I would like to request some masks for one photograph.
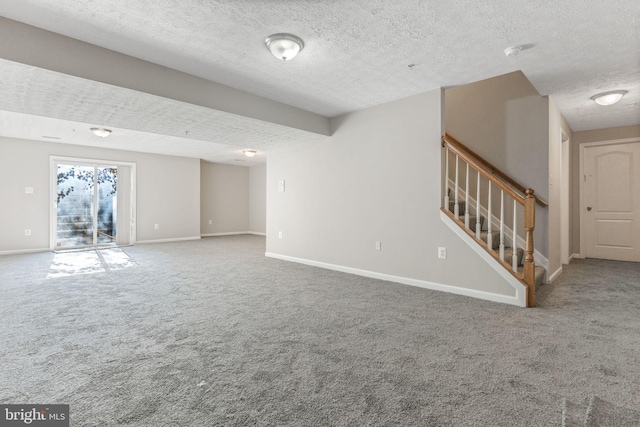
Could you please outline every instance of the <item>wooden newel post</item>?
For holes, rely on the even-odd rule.
[[[524,226],[526,234],[525,247],[524,276],[524,280],[527,285],[527,307],[535,307],[536,303],[535,298],[535,266],[533,254],[534,252],[534,247],[533,234],[535,227],[535,208],[536,200],[533,189],[528,189],[525,191],[526,197],[524,203]]]

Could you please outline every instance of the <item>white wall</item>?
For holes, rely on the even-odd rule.
[[[0,208],[0,251],[49,250],[50,182],[50,155],[109,160],[137,163],[137,241],[192,238],[199,238],[199,217],[200,169],[199,160],[193,159],[55,143],[24,140],[0,137],[0,194],[4,195]],[[34,195],[25,194],[24,187],[34,187]],[[28,228],[32,230],[32,236],[25,236],[23,231]],[[156,230],[153,224],[159,224],[160,228]]]
[[[562,245],[561,242],[563,230],[561,222],[562,220],[562,187],[563,183],[562,146],[563,145],[562,138],[563,132],[571,141],[572,131],[568,124],[560,112],[553,99],[549,98],[549,161],[549,196],[548,203],[549,250],[548,254],[549,266],[548,276],[552,277],[558,274],[561,270],[562,266],[561,249]]]
[[[250,167],[249,176],[250,174],[249,203],[250,214],[249,223],[249,230],[255,233],[266,233],[266,164]]]
[[[537,92],[522,72],[518,71],[485,80],[445,90],[445,127],[447,132],[514,179],[526,188],[533,188],[538,196],[547,201],[549,196],[549,102]],[[534,233],[535,248],[547,258],[549,253],[548,210],[538,206],[536,212],[536,229]]]
[[[296,145],[287,149],[270,152],[267,173],[267,252],[272,256],[322,263],[427,282],[512,296],[516,292],[471,249],[458,238],[440,219],[441,152],[441,90],[429,92],[338,117],[332,120],[333,136],[326,142]],[[447,246],[448,258],[444,261],[437,258],[438,246]],[[285,192],[278,192],[279,180],[285,180]],[[375,241],[382,241],[382,251],[375,251]],[[283,238],[277,238],[281,230]]]
[[[250,207],[249,203],[250,195],[250,184],[249,167],[236,166],[201,161],[201,183],[200,187],[201,207],[201,234],[206,235],[211,234],[245,232],[249,231]]]

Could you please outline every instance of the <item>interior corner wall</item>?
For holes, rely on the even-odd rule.
[[[128,162],[136,163],[136,233],[138,242],[169,239],[190,239],[199,237],[199,207],[200,167],[199,160],[186,158],[74,145],[0,137],[0,194],[4,195],[0,208],[0,252],[48,250],[50,238],[50,156],[70,157]],[[33,194],[25,194],[25,187],[33,187]],[[31,229],[31,236],[25,236],[24,229]],[[155,229],[155,224],[159,224],[159,228]]]
[[[575,132],[573,133],[572,156],[571,166],[572,172],[572,186],[571,190],[572,198],[571,202],[572,206],[572,214],[571,218],[572,228],[572,246],[574,253],[584,257],[584,254],[579,253],[581,245],[580,236],[580,159],[580,145],[591,142],[598,142],[640,137],[640,124],[634,126],[630,126]]]
[[[562,266],[562,258],[561,254],[562,240],[562,199],[563,171],[562,162],[563,158],[562,154],[563,144],[570,144],[572,139],[572,130],[560,112],[554,100],[549,97],[549,158],[548,162],[549,166],[549,204],[548,208],[549,230],[549,276],[552,276],[561,270]],[[569,234],[569,249],[571,254],[571,230],[568,230]],[[563,133],[569,140],[563,143]],[[568,213],[571,215],[571,205]]]
[[[267,253],[275,257],[333,267],[345,267],[363,272],[380,274],[505,295],[515,295],[514,289],[475,252],[462,241],[440,218],[441,194],[441,89],[395,101],[332,119],[333,136],[323,142],[299,144],[283,149],[270,151],[267,172]],[[437,259],[438,247],[447,247],[447,259]],[[381,242],[381,250],[376,250],[375,241]],[[280,191],[279,182],[283,182],[284,191]]]
[[[200,180],[200,215],[201,221],[200,226],[201,234],[206,235],[230,233],[243,233],[249,231],[250,205],[249,207],[250,193],[249,167],[237,166],[201,161],[200,166],[201,175]]]
[[[549,195],[549,105],[547,98],[541,96],[521,71],[511,73],[445,90],[445,131],[454,137],[527,188],[533,188],[538,196],[548,201]],[[536,228],[534,234],[535,248],[547,258],[549,254],[548,210],[537,205],[536,214]]]
[[[249,225],[249,231],[262,234],[266,233],[266,164],[249,167],[250,183],[249,190],[250,194],[249,207],[250,212]]]

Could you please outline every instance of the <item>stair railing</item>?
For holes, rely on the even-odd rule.
[[[442,137],[442,145],[444,149],[445,173],[444,212],[455,220],[461,227],[517,278],[527,286],[527,306],[531,307],[535,306],[535,271],[533,234],[535,227],[535,205],[548,206],[545,201],[535,196],[534,190],[521,185],[450,135],[446,134]],[[492,191],[494,187],[499,191],[500,209],[497,231],[499,230],[498,254],[494,251],[493,232],[493,204]],[[522,206],[522,223],[524,230],[524,259],[522,273],[518,269],[518,236],[517,232],[518,216],[518,205]],[[481,211],[481,177],[487,181],[486,211],[487,221],[487,235],[486,242],[481,239]],[[471,228],[470,219],[470,194],[473,190],[469,188],[471,173],[475,175],[476,183],[475,214],[474,232]],[[455,156],[455,173],[453,179],[453,212],[449,209],[451,205],[449,185],[450,177],[450,155]],[[512,251],[511,260],[505,260],[505,241],[507,237],[511,240]],[[462,190],[459,184],[461,160],[465,162],[465,186]],[[464,191],[464,218],[460,220],[460,191]],[[513,211],[505,213],[505,196],[513,200]],[[510,218],[512,222],[511,236],[507,236],[505,229],[505,221]]]

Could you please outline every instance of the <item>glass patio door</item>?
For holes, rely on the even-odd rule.
[[[71,164],[57,163],[56,210],[56,249],[63,249],[77,248],[102,245],[115,245],[116,241],[117,219],[117,166]]]

